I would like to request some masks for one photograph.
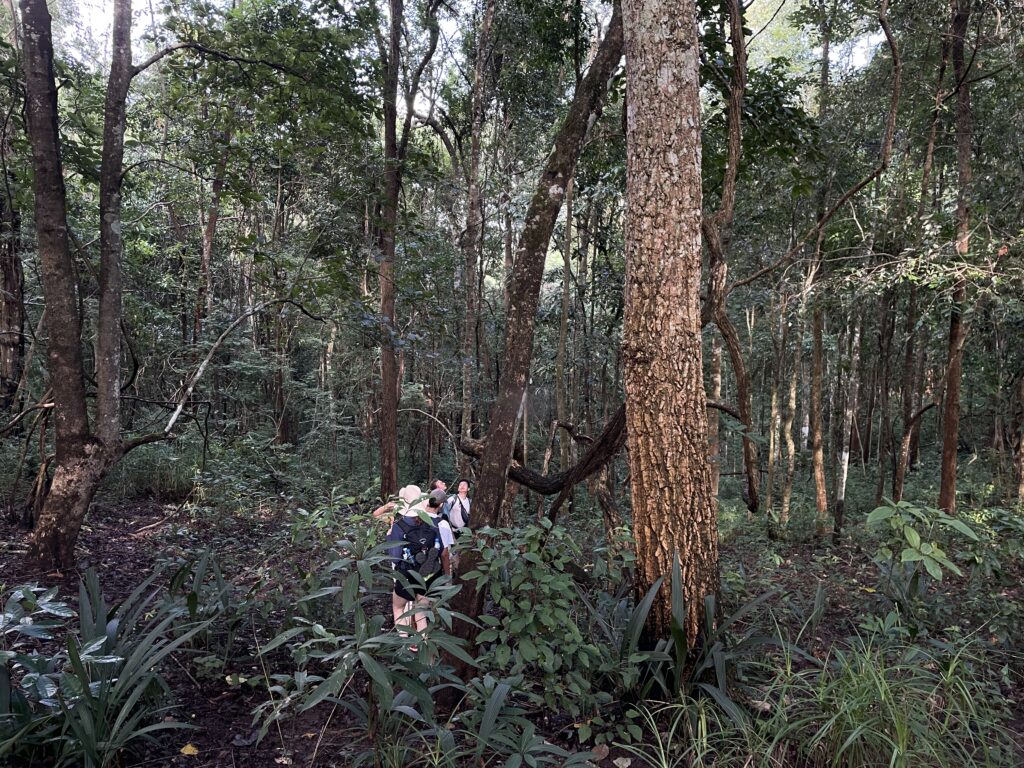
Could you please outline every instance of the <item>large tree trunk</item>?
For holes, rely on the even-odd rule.
[[[66,194],[63,182],[50,17],[44,0],[23,0],[27,110],[28,125],[33,157],[37,245],[42,263],[49,338],[48,364],[55,402],[56,464],[53,481],[30,544],[28,558],[58,568],[72,566],[76,540],[90,502],[105,473],[121,455],[120,418],[121,233],[120,198],[127,89],[133,76],[130,43],[131,11],[129,0],[117,0],[114,7],[112,59],[104,113],[104,137],[100,179],[101,247],[99,315],[97,349],[97,423],[95,436],[90,431],[85,398],[84,375],[75,273],[70,253],[66,217]]]
[[[970,225],[970,205],[972,121],[970,96],[970,83],[967,78],[964,49],[971,8],[970,0],[952,0],[951,55],[957,92],[955,117],[958,178],[955,249],[959,258],[965,259],[969,249]],[[951,513],[955,511],[956,480],[961,378],[963,353],[967,330],[963,317],[966,301],[966,282],[960,278],[954,289],[950,314],[946,383],[943,412],[942,452],[939,508]]]
[[[671,572],[675,558],[681,561],[683,600],[687,616],[681,618],[689,643],[696,642],[702,621],[704,596],[718,592],[717,528],[708,457],[706,400],[703,382],[700,315],[701,215],[699,61],[693,1],[670,3],[659,0],[627,0],[623,1],[627,68],[627,155],[626,296],[623,348],[632,504],[637,553],[636,592],[642,595],[664,578],[645,627],[647,642],[669,636],[672,620]]]

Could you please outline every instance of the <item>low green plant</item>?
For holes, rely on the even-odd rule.
[[[476,588],[485,592],[490,609],[478,618],[484,629],[477,635],[481,667],[498,677],[509,678],[521,677],[536,707],[565,713],[581,724],[585,741],[596,718],[603,725],[602,711],[615,704],[612,695],[594,684],[610,662],[587,628],[587,614],[572,571],[582,572],[580,548],[566,530],[545,519],[539,523],[516,529],[483,529],[473,543],[480,550],[476,568],[462,575],[463,580],[475,582]]]
[[[906,617],[917,617],[920,607],[925,606],[929,584],[941,581],[947,572],[961,577],[964,573],[947,555],[940,540],[953,535],[972,542],[980,540],[976,532],[962,520],[937,509],[904,501],[896,503],[890,501],[871,512],[867,518],[867,527],[882,534],[882,542],[873,559],[880,569],[879,591],[894,603]]]
[[[775,678],[763,695],[768,714],[759,725],[774,747],[785,744],[803,756],[810,765],[845,767],[884,765],[909,768],[913,766],[1012,766],[1016,755],[1008,733],[1001,723],[1006,714],[999,709],[1000,694],[986,675],[986,664],[978,646],[969,640],[954,643],[933,641],[909,643],[901,639],[907,635],[888,628],[886,635],[859,637],[833,649],[821,664],[800,668],[792,664],[775,665]]]
[[[52,602],[57,592],[30,587],[17,588],[6,600],[3,623],[11,630],[15,619],[19,630],[3,633],[15,639],[2,651],[3,671],[0,675],[0,757],[16,761],[42,761],[47,765],[99,768],[116,764],[141,741],[150,740],[160,731],[188,726],[164,717],[169,707],[169,688],[159,671],[160,665],[204,628],[204,622],[187,624],[187,611],[183,605],[163,601],[156,574],[143,581],[128,597],[113,607],[105,601],[96,574],[90,570],[80,585],[77,630],[66,623],[73,615],[65,604]],[[36,613],[65,620],[36,623],[30,621]],[[46,642],[45,651],[29,646],[23,638]]]

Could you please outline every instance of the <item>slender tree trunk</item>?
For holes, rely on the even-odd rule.
[[[1020,411],[1020,418],[1018,431],[1016,457],[1016,474],[1017,482],[1016,497],[1019,503],[1024,502],[1024,375],[1022,375],[1018,381],[1017,392],[1017,404]]]
[[[784,367],[783,363],[788,340],[788,330],[786,304],[786,300],[784,296],[780,303],[779,312],[778,336],[773,336],[773,344],[774,358],[772,368],[772,380],[770,400],[769,437],[765,508],[769,515],[774,514],[774,503],[775,479],[780,437],[779,432],[781,419],[780,404],[780,390],[784,374]]]
[[[890,407],[891,369],[890,358],[895,319],[892,304],[892,294],[887,291],[880,300],[879,357],[879,387],[878,392],[879,426],[877,468],[878,472],[875,497],[875,507],[882,503],[886,482],[887,468],[890,462],[892,431]]]
[[[851,449],[852,431],[858,404],[860,369],[861,335],[861,317],[858,312],[851,332],[849,369],[847,383],[847,394],[843,410],[841,431],[839,437],[838,477],[835,486],[834,537],[838,538],[841,534],[845,523],[845,501]]]
[[[784,527],[788,524],[790,507],[796,467],[797,444],[794,438],[794,425],[797,414],[797,398],[800,360],[800,342],[801,332],[797,336],[793,351],[789,381],[787,402],[782,429],[782,434],[786,449],[786,474],[781,498],[779,519],[780,525]]]
[[[917,283],[911,283],[908,303],[902,391],[903,434],[894,470],[893,483],[893,501],[902,501],[907,470],[913,453],[913,436],[919,433],[919,422],[912,424],[911,419],[915,406],[915,396],[919,395],[923,370],[915,354],[916,334],[918,320],[917,295]],[[918,245],[922,239],[924,213],[931,183],[936,142],[943,98],[943,86],[949,53],[949,37],[943,35],[928,138],[922,168],[922,175],[918,203],[915,241]],[[922,344],[919,355],[925,350]],[[916,407],[920,407],[919,396]]]
[[[397,103],[404,7],[404,0],[390,0],[390,18],[389,47],[386,55],[383,94],[384,150],[383,193],[381,203],[381,218],[377,244],[381,259],[379,270],[381,329],[381,393],[380,444],[381,498],[386,499],[398,491],[397,415],[399,386],[397,360],[395,346],[395,269],[396,235],[401,178],[401,162],[399,157]]]
[[[711,483],[711,493],[716,505],[717,511],[721,471],[720,418],[718,410],[713,410],[708,415],[708,429]],[[722,393],[722,350],[721,343],[717,336],[713,334],[711,342],[711,399],[716,402],[720,402]]]
[[[567,404],[568,396],[566,377],[566,362],[568,335],[569,308],[571,299],[572,254],[573,194],[574,188],[573,181],[570,177],[566,190],[565,200],[566,216],[562,251],[563,261],[562,290],[559,330],[555,364],[555,373],[556,415],[559,422],[567,424],[571,422]],[[570,450],[571,438],[568,434],[558,435],[560,470],[564,471],[571,466]]]
[[[971,0],[951,0],[951,52],[957,96],[955,115],[958,179],[955,250],[959,259],[966,259],[969,249],[970,225],[971,144],[973,136],[970,91],[964,48],[971,10]],[[963,353],[967,330],[963,317],[966,301],[966,282],[961,277],[954,288],[950,314],[946,385],[943,414],[942,453],[939,507],[951,514],[955,512],[956,480],[961,378]]]
[[[21,256],[21,214],[15,200],[15,175],[11,167],[14,158],[13,151],[14,126],[10,116],[22,109],[17,89],[12,85],[9,90],[10,105],[4,105],[6,113],[0,133],[0,234],[0,411],[7,411],[15,408],[22,375],[25,352],[24,326],[25,322],[24,277]],[[10,27],[6,39],[14,51],[20,49],[20,34],[13,0],[6,0],[5,4],[10,16]]]
[[[488,0],[478,32],[472,86],[470,152],[467,174],[467,202],[466,227],[462,243],[464,267],[465,311],[462,345],[462,404],[461,437],[469,440],[473,435],[474,360],[479,358],[477,351],[478,306],[477,301],[477,268],[482,252],[483,214],[483,191],[480,182],[481,146],[485,107],[485,82],[486,66],[489,55],[491,31],[496,8],[496,0]],[[460,451],[458,455],[462,475],[467,476],[469,467]]]
[[[689,643],[696,643],[703,616],[704,596],[718,592],[718,564],[716,519],[707,446],[707,418],[702,366],[700,301],[701,217],[699,63],[694,3],[656,0],[627,0],[623,3],[627,69],[627,148],[626,301],[623,339],[628,443],[637,558],[636,592],[642,595],[664,578],[644,629],[648,643],[669,636],[672,619],[671,575],[674,559],[680,559],[685,617],[681,617]]]
[[[809,409],[808,417],[815,491],[816,521],[816,535],[823,535],[826,527],[828,507],[824,460],[823,431],[823,342],[824,320],[820,297],[812,308],[812,354]],[[827,121],[830,109],[830,61],[829,57],[832,29],[832,13],[827,11],[825,0],[820,0],[818,7],[821,14],[820,29],[822,44],[818,100],[818,117],[821,122]],[[824,261],[822,250],[825,234],[823,226],[818,232],[808,281],[810,285],[823,281]],[[823,220],[827,207],[830,169],[826,168],[823,181],[818,193],[818,221]]]
[[[826,529],[828,506],[825,474],[822,415],[823,371],[823,309],[816,305],[812,310],[812,349],[810,413],[812,462],[815,492],[816,519],[815,530],[818,536],[824,535]]]
[[[474,502],[474,510],[483,525],[493,521],[499,507],[514,443],[514,426],[526,386],[532,354],[535,318],[545,259],[552,231],[590,123],[599,115],[609,80],[621,57],[622,31],[620,13],[615,13],[600,49],[579,87],[543,169],[527,212],[515,259],[510,283],[504,347],[504,358],[497,397],[491,411],[489,429],[480,465],[480,477]]]
[[[515,442],[517,417],[525,394],[532,355],[534,325],[545,261],[552,232],[564,198],[565,188],[573,174],[588,128],[599,115],[608,86],[622,56],[622,24],[620,11],[616,5],[607,33],[589,69],[581,81],[539,178],[527,212],[509,283],[503,361],[496,399],[490,414],[489,427],[480,462],[480,473],[474,503],[474,517],[480,527],[497,523]],[[472,618],[483,609],[483,593],[464,582],[455,603],[456,609]],[[471,623],[461,622],[455,626],[459,636],[471,638],[475,631]],[[460,569],[467,571],[475,567],[475,555],[471,550],[462,557]],[[455,664],[461,675],[471,671],[463,664]]]
[[[214,301],[212,267],[213,253],[229,151],[227,145],[230,141],[230,133],[224,133],[225,148],[223,154],[217,164],[212,182],[209,205],[206,215],[206,220],[202,236],[200,266],[200,277],[193,324],[193,344],[198,344],[202,337],[202,327],[204,319],[212,313]]]

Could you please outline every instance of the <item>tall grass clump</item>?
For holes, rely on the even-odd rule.
[[[781,746],[799,755],[801,764],[839,768],[889,766],[893,768],[1001,766],[1017,765],[1013,744],[1003,724],[1007,714],[1002,708],[1000,690],[985,676],[986,661],[971,642],[908,644],[856,638],[845,647],[834,647],[822,664],[799,669],[785,663],[768,688],[763,704],[768,714],[758,723],[764,735],[771,738],[772,749]]]

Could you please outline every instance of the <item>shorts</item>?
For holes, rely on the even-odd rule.
[[[408,586],[404,585],[402,581],[395,579],[394,594],[408,601],[413,601],[425,594],[426,590],[436,578],[440,577],[440,572],[426,579],[426,584],[422,587],[414,577],[410,578]]]

